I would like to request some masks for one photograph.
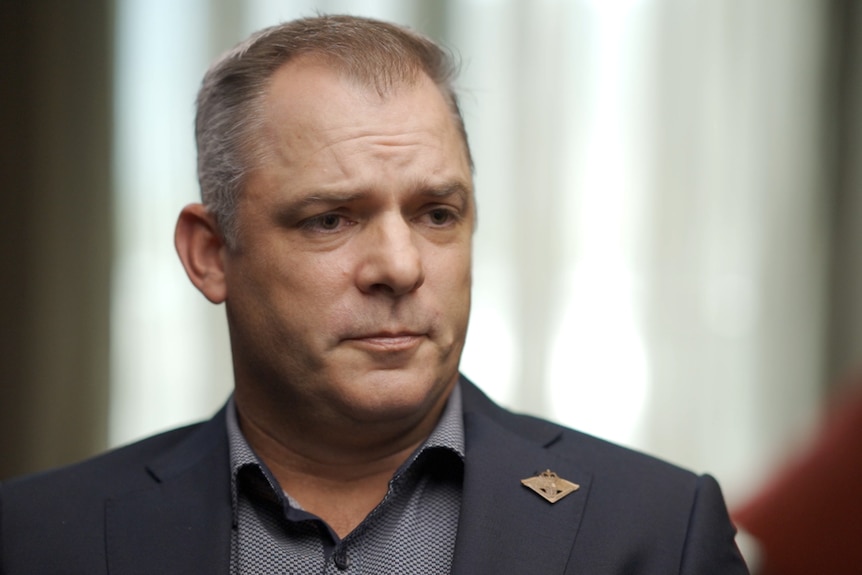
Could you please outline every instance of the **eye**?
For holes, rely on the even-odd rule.
[[[322,229],[329,230],[333,230],[337,228],[341,221],[341,216],[334,214],[323,214],[319,219],[319,225]]]
[[[349,224],[349,220],[340,214],[334,213],[326,213],[313,217],[306,220],[302,223],[302,228],[313,231],[334,232]]]
[[[426,215],[430,224],[436,226],[444,226],[453,222],[456,218],[456,214],[451,209],[439,207],[429,210]]]

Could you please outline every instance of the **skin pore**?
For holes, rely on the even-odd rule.
[[[440,91],[425,75],[382,96],[376,90],[351,81],[318,60],[300,56],[275,71],[264,103],[263,160],[252,172],[237,207],[238,243],[233,250],[225,246],[210,215],[200,204],[185,207],[177,227],[177,247],[191,280],[212,302],[226,302],[236,381],[235,399],[244,435],[287,492],[309,511],[323,518],[342,537],[351,531],[382,500],[393,472],[432,431],[457,380],[470,306],[471,247],[475,216],[471,173],[463,140]]]

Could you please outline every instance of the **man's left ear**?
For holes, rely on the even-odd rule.
[[[185,206],[179,216],[175,231],[175,247],[190,280],[209,301],[216,304],[224,302],[227,296],[223,255],[225,245],[214,217],[202,204],[195,203]]]

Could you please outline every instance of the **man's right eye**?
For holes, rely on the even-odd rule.
[[[327,213],[307,219],[302,223],[302,227],[308,230],[329,232],[336,231],[348,224],[348,220],[342,215],[335,213]]]

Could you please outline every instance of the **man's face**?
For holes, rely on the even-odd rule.
[[[439,403],[455,382],[469,315],[471,280],[471,240],[475,216],[471,174],[463,142],[440,92],[425,75],[415,86],[400,87],[385,98],[342,77],[324,65],[300,58],[283,66],[274,75],[264,106],[265,125],[259,143],[266,159],[252,173],[238,205],[238,246],[224,253],[227,300],[239,400],[246,390],[314,417],[347,417],[354,421],[386,421],[418,417]]]

